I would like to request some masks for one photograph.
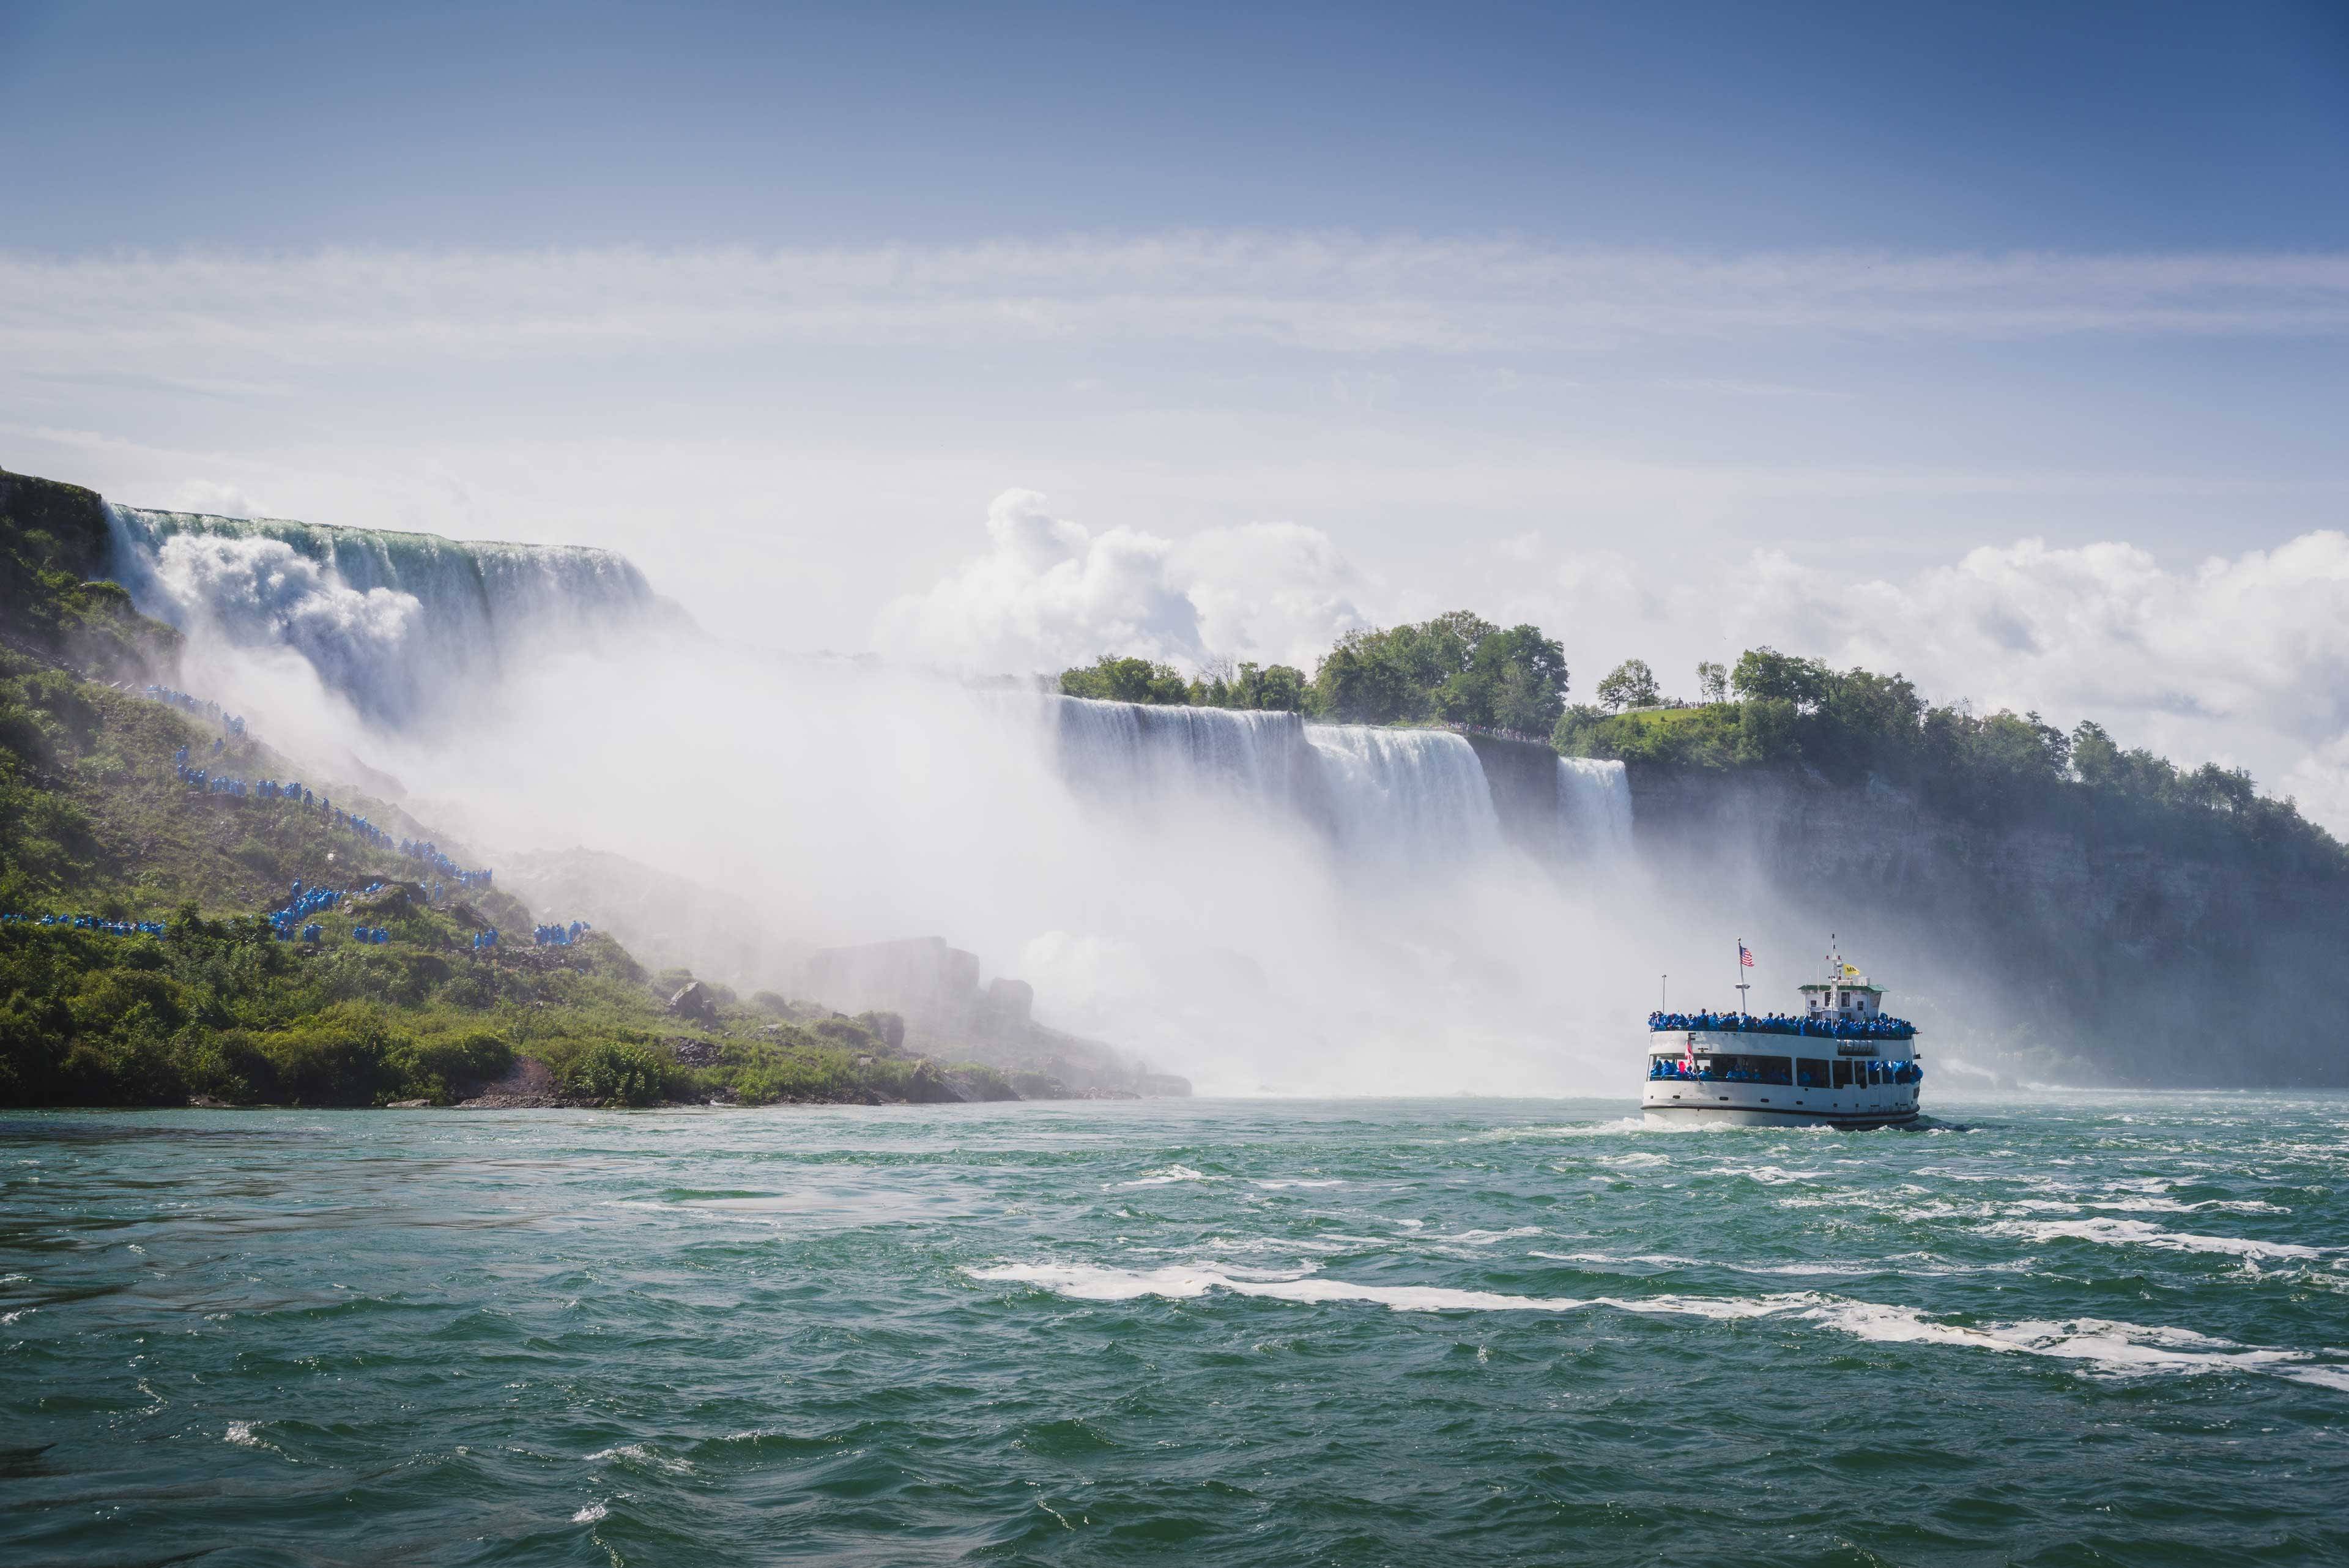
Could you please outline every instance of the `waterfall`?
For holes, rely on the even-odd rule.
[[[116,575],[143,610],[186,630],[202,628],[244,649],[286,649],[306,661],[323,682],[372,720],[399,725],[415,720],[465,685],[491,681],[538,650],[563,651],[610,630],[678,618],[632,564],[615,553],[583,547],[459,542],[430,535],[109,506]]]
[[[1474,749],[1461,736],[1445,732],[1312,724],[1303,732],[1317,762],[1339,846],[1350,856],[1385,861],[1456,861],[1490,853],[1499,845],[1499,825],[1484,772]]]
[[[1055,696],[1050,699],[1061,771],[1069,783],[1093,797],[1125,805],[1138,805],[1188,793],[1237,798],[1255,808],[1289,809],[1299,804],[1302,722],[1296,714],[1125,703]]]
[[[1499,845],[1499,824],[1478,754],[1462,737],[1446,732],[1307,724],[1297,714],[1140,704],[1055,697],[1046,699],[1061,775],[1087,797],[1117,807],[1135,807],[1180,796],[1229,801],[1257,814],[1290,814],[1320,826],[1346,855],[1381,860],[1453,860],[1488,853]]]
[[[1626,768],[1621,762],[1563,756],[1557,761],[1557,812],[1564,837],[1571,851],[1593,858],[1628,857],[1631,850],[1632,805]]]

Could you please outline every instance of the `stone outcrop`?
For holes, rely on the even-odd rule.
[[[719,1013],[715,999],[703,982],[696,979],[684,986],[669,998],[665,1010],[671,1015],[712,1025],[719,1023]]]

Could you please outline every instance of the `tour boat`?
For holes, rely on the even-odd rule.
[[[1746,1012],[1651,1013],[1642,1109],[1650,1125],[1825,1126],[1868,1128],[1909,1125],[1919,1120],[1921,1075],[1914,1025],[1882,1012],[1883,991],[1837,953],[1829,955],[1826,980],[1799,986],[1806,1009],[1800,1014],[1754,1015]],[[1741,963],[1751,963],[1741,942]]]

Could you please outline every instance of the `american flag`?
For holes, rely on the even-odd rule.
[[[1747,968],[1755,967],[1755,960],[1751,952],[1741,940],[1739,946],[1741,965]]]

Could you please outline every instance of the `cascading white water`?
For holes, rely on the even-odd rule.
[[[1235,798],[1251,807],[1287,810],[1299,804],[1303,725],[1297,714],[1154,705],[1050,697],[1061,771],[1072,785],[1095,797],[1132,805],[1188,793]]]
[[[109,505],[116,575],[143,610],[189,630],[200,627],[239,649],[289,651],[306,662],[323,683],[376,722],[406,725],[464,687],[493,681],[537,649],[561,653],[612,629],[638,628],[670,616],[635,566],[614,553],[580,547],[456,542],[431,535],[322,526],[285,520],[250,520]]]
[[[1484,857],[1499,846],[1498,822],[1483,769],[1473,748],[1460,736],[1445,732],[1309,724],[1302,732],[1317,761],[1339,846],[1349,855],[1381,862],[1444,863]]]
[[[1621,762],[1562,756],[1557,762],[1557,804],[1562,833],[1571,851],[1590,857],[1629,858],[1632,843],[1632,804],[1626,767]]]

